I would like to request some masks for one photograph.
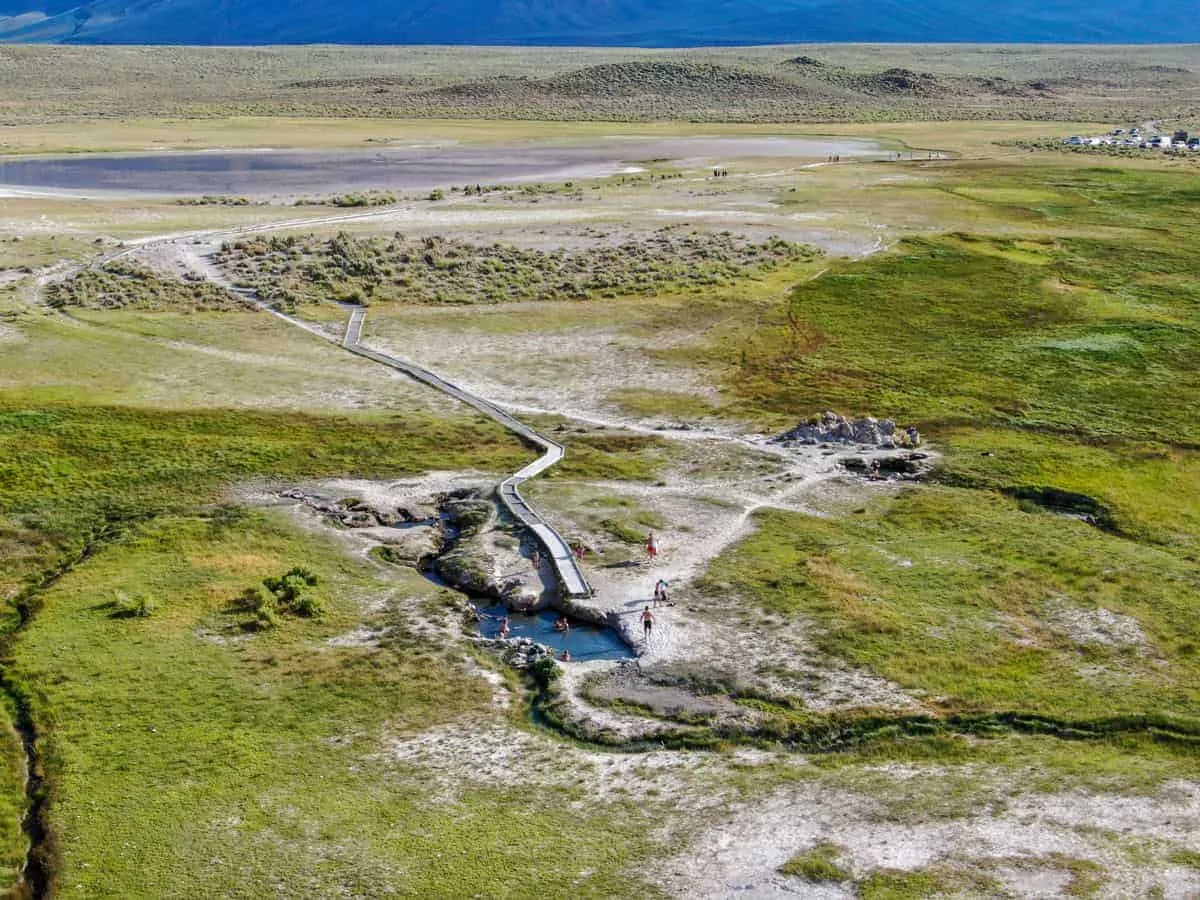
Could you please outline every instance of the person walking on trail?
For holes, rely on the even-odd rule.
[[[652,630],[654,618],[649,606],[647,605],[641,615],[641,620],[643,624],[645,641],[648,643]]]
[[[656,560],[658,553],[658,547],[657,540],[653,532],[650,532],[648,536],[646,547],[649,559],[652,562]]]

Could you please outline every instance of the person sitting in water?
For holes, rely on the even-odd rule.
[[[560,657],[561,661],[566,662],[570,662],[572,658],[569,649],[564,649]]]
[[[509,617],[505,616],[501,619],[500,632],[501,636],[504,637],[508,636],[510,632],[510,622]]]
[[[566,632],[570,630],[570,624],[568,619],[561,614],[556,621],[554,626],[557,631]]]

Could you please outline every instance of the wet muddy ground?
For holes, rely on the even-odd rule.
[[[847,157],[881,158],[887,154],[877,142],[841,138],[749,137],[692,137],[670,139],[610,138],[584,143],[547,143],[488,146],[445,145],[335,152],[256,150],[130,154],[91,154],[66,157],[30,157],[0,161],[0,185],[84,193],[113,192],[170,195],[207,194],[264,195],[367,190],[424,190],[455,185],[568,180],[606,176],[638,168],[639,162],[648,160],[721,165],[734,158],[824,159],[834,154]]]

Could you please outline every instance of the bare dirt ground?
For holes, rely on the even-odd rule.
[[[742,806],[662,868],[668,890],[678,896],[767,898],[785,896],[852,898],[858,895],[849,885],[827,885],[818,890],[811,883],[777,872],[790,856],[826,841],[837,845],[850,872],[858,876],[878,870],[914,871],[937,865],[970,867],[990,874],[1016,897],[1059,897],[1072,893],[1070,860],[1093,862],[1105,875],[1104,897],[1156,896],[1185,899],[1200,891],[1200,873],[1185,866],[1166,864],[1160,870],[1130,861],[1129,846],[1174,844],[1193,848],[1200,845],[1194,825],[1200,815],[1200,791],[1194,783],[1178,782],[1149,797],[1123,797],[1075,792],[1049,795],[1016,794],[991,809],[947,821],[888,822],[881,808],[867,797],[807,783]],[[898,773],[900,778],[929,779],[931,791],[939,772],[915,769]]]

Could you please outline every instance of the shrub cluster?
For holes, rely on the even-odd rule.
[[[294,567],[281,576],[265,578],[262,583],[266,589],[265,593],[257,587],[247,588],[233,603],[235,611],[252,614],[252,618],[242,624],[248,630],[267,630],[278,626],[282,615],[290,614],[303,618],[319,617],[324,611],[323,601],[309,589],[318,585],[319,578],[307,568]]]
[[[146,310],[225,311],[245,308],[245,303],[229,292],[200,278],[185,280],[166,278],[125,261],[116,261],[101,269],[85,269],[68,279],[48,285],[46,291],[47,303],[54,308],[72,307],[109,310],[127,308]]]
[[[327,299],[356,303],[464,304],[645,295],[672,289],[694,289],[722,285],[773,270],[784,263],[814,257],[816,250],[774,237],[760,243],[726,232],[712,234],[668,228],[615,245],[545,251],[496,243],[486,247],[444,237],[409,238],[397,233],[391,238],[357,238],[341,233],[330,239],[286,237],[255,237],[221,247],[220,264],[240,284],[254,287],[261,297],[283,309]]]

